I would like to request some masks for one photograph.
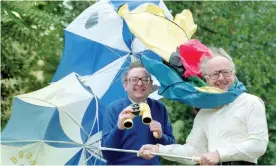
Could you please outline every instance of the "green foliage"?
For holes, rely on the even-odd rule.
[[[71,2],[71,9],[65,7],[62,1],[26,1],[22,2],[10,1],[1,1],[1,82],[1,130],[3,129],[11,113],[11,108],[13,96],[33,91],[46,86],[50,82],[59,62],[60,55],[62,54],[63,42],[63,29],[79,14],[86,8],[95,2]]]
[[[276,60],[275,56],[276,40],[276,23],[273,19],[276,14],[276,2],[260,2],[256,1],[252,2],[243,1],[239,2],[225,2],[197,1],[192,2],[184,1],[164,1],[169,9],[175,14],[180,12],[184,9],[190,9],[193,14],[195,22],[198,26],[198,30],[193,38],[197,38],[207,45],[224,48],[234,59],[236,65],[238,78],[246,85],[248,92],[259,96],[265,101],[270,138],[269,146],[265,155],[259,160],[259,164],[276,164],[276,124],[273,120],[276,115],[275,108],[276,110],[276,78],[272,75],[276,70]],[[46,86],[50,82],[58,64],[63,46],[63,29],[85,9],[95,2],[91,1],[72,1],[65,3],[61,1],[1,1],[1,130],[5,125],[10,116],[13,96],[36,90]],[[178,143],[183,144],[192,127],[194,116],[194,110],[181,103],[176,102],[163,99],[169,110],[169,116],[174,128],[176,137]],[[165,160],[161,160],[163,164],[177,164],[177,163]],[[42,77],[38,76],[41,72]]]
[[[276,47],[276,22],[272,19],[276,13],[276,2],[213,2],[209,1],[199,2],[166,2],[166,4],[170,10],[171,9],[174,15],[180,12],[184,9],[190,9],[193,14],[194,20],[198,27],[196,34],[192,37],[198,39],[209,46],[222,47],[233,57],[237,70],[237,75],[240,81],[244,83],[248,92],[256,95],[262,98],[266,105],[266,109],[270,140],[267,151],[264,156],[259,159],[259,164],[276,164],[276,133],[276,123],[272,120],[276,115],[275,108],[276,110],[276,91],[275,87],[276,79],[273,74],[276,70],[276,64],[275,66],[276,57],[275,53]],[[191,129],[192,116],[188,117],[182,114],[195,114],[191,110],[182,106],[183,104],[167,101],[166,100],[167,105],[171,111],[169,115],[172,121],[175,122],[175,115],[178,121],[181,120],[185,125],[181,132],[181,139],[177,140],[178,143],[184,143],[188,133]],[[164,164],[172,164],[171,162],[163,161]]]

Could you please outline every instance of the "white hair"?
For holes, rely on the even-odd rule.
[[[206,70],[206,65],[208,61],[217,56],[220,56],[225,58],[229,60],[231,64],[232,68],[232,71],[235,72],[235,66],[232,59],[230,55],[229,56],[223,48],[210,47],[209,49],[211,50],[211,57],[203,56],[200,61],[200,70],[203,76],[207,75]]]

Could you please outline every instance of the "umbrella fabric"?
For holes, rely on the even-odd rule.
[[[176,71],[159,61],[153,60],[143,56],[142,58],[142,62],[146,69],[158,79],[161,85],[159,89],[158,93],[166,98],[182,102],[190,106],[197,108],[214,108],[222,106],[230,103],[235,100],[238,96],[246,90],[243,84],[236,79],[235,83],[233,85],[229,90],[230,91],[225,92],[217,88],[212,87],[208,86],[196,87],[192,84],[187,81],[183,81],[181,77]]]
[[[73,73],[60,80],[42,89],[26,94],[16,96],[13,103],[13,111],[7,125],[1,134],[1,163],[9,165],[14,164],[23,164],[29,162],[28,164],[46,165],[67,164],[84,164],[88,163],[99,164],[104,161],[98,152],[91,149],[94,146],[99,146],[101,134],[100,129],[102,125],[98,122],[102,120],[101,112],[98,111],[101,106],[96,96],[80,82],[75,73]]]
[[[9,121],[2,133],[1,142],[1,163],[14,164],[25,164],[66,165],[78,165],[82,164],[93,165],[103,164],[104,160],[101,158],[99,149],[101,137],[101,115],[109,103],[121,97],[127,96],[120,81],[122,73],[124,72],[131,62],[143,55],[156,60],[162,60],[159,56],[145,47],[140,40],[131,33],[126,23],[117,13],[118,8],[123,4],[127,3],[131,11],[147,1],[110,1],[104,0],[96,3],[88,8],[75,19],[65,30],[65,40],[63,53],[60,64],[52,80],[52,84],[49,86],[37,91],[15,97],[13,105],[13,112]],[[162,1],[153,1],[153,3],[161,7],[168,18],[172,17],[170,13]],[[155,90],[149,97],[157,99],[162,98]],[[159,82],[153,77],[154,88],[160,86]]]
[[[140,10],[129,11],[128,6],[124,4],[119,10],[119,15],[123,17],[130,29],[133,34],[138,38],[151,50],[156,53],[160,56],[168,63],[172,52],[174,52],[178,46],[188,41],[193,34],[196,30],[197,26],[194,24],[191,12],[189,10],[185,10],[181,13],[177,15],[174,21],[166,18],[160,11],[161,10],[159,7],[152,5],[146,5],[145,3],[144,11]]]
[[[191,13],[183,16],[183,22],[178,21],[179,17],[173,22],[159,15],[154,15],[154,12],[145,11],[147,12],[129,12],[127,5],[121,7],[119,13],[126,21],[132,33],[133,33],[151,50],[161,56],[165,62],[151,60],[143,56],[142,61],[147,70],[157,78],[161,85],[158,93],[166,98],[179,101],[196,108],[213,108],[228,104],[236,99],[236,97],[246,90],[245,89],[244,85],[236,79],[235,84],[226,92],[214,87],[207,86],[207,84],[199,78],[202,77],[199,67],[200,59],[204,56],[210,56],[210,52],[208,48],[196,40],[190,40],[190,38],[196,30],[196,25],[194,25]],[[154,34],[144,33],[148,30]],[[148,16],[148,19],[144,19],[143,16]],[[181,59],[182,65],[177,61]],[[161,27],[157,31],[156,26]],[[183,28],[185,22],[187,26]],[[139,31],[139,29],[143,29],[145,31]]]
[[[52,80],[54,82],[62,78],[72,72],[74,72],[81,76],[86,85],[88,85],[104,105],[113,101],[126,95],[121,82],[122,73],[126,70],[130,63],[134,58],[133,57],[139,58],[141,55],[145,55],[152,59],[161,60],[159,56],[144,46],[140,40],[131,33],[126,23],[117,13],[117,11],[121,5],[128,4],[130,10],[134,10],[141,5],[147,3],[151,3],[159,6],[163,10],[166,17],[168,18],[172,18],[170,13],[162,1],[106,1],[100,1],[88,8],[75,19],[65,30],[65,44],[61,61]],[[162,98],[155,93],[150,96],[156,98]],[[155,81],[156,86],[159,81]]]
[[[185,71],[183,74],[185,78],[190,77],[199,76],[197,77],[202,77],[199,66],[201,58],[204,56],[209,57],[211,57],[211,52],[207,47],[197,40],[193,39],[179,46],[179,55],[183,65],[185,69]]]

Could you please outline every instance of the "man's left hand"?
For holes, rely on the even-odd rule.
[[[152,122],[150,124],[150,131],[155,132],[159,133],[158,134],[158,139],[161,139],[162,137],[163,132],[162,129],[161,125],[158,121],[152,120]]]
[[[210,152],[201,154],[200,159],[200,165],[212,165],[216,164],[220,161],[220,157],[218,152],[216,151],[212,152]]]

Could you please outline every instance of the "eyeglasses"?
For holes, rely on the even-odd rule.
[[[138,78],[140,77],[131,77],[128,79],[129,83],[133,85],[137,85],[140,79],[143,85],[144,84],[145,85],[150,84],[151,80],[152,79],[148,76],[145,76],[143,77]]]
[[[226,69],[222,70],[213,72],[208,75],[212,80],[215,80],[219,78],[220,73],[224,76],[222,77],[227,77],[231,76],[232,72],[233,71],[229,69]]]

